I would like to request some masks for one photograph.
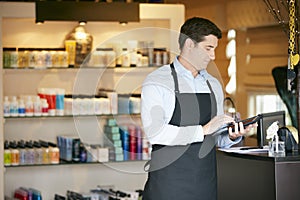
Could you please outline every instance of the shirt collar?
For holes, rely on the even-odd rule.
[[[178,60],[178,56],[176,57],[175,58],[173,63],[174,63],[175,70],[176,68],[177,73],[179,73],[183,75],[185,75],[189,77],[193,77],[192,73],[183,66]],[[208,73],[206,69],[204,69],[200,71],[198,76],[196,77],[200,76],[199,75],[205,79],[209,78],[208,77]]]

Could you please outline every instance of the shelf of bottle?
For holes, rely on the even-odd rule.
[[[15,168],[30,167],[53,166],[57,166],[74,165],[102,165],[114,163],[129,163],[142,162],[146,162],[150,160],[127,160],[117,161],[99,162],[100,161],[92,162],[75,162],[71,161],[69,162],[61,160],[60,161],[58,164],[53,164],[49,163],[45,164],[33,164],[17,165],[11,166],[13,165],[7,166],[3,166],[6,168]]]
[[[43,70],[71,70],[88,69],[105,69],[110,70],[127,69],[147,69],[156,68],[159,66],[131,66],[129,67],[125,66],[107,67],[101,67],[85,66],[81,66],[79,67],[5,67],[2,69],[7,70]]]
[[[100,118],[98,117],[108,118],[115,117],[130,116],[128,115],[135,117],[139,117],[140,115],[139,113],[133,114],[134,113],[126,114],[102,114],[98,115],[94,114],[86,115],[63,115],[57,116],[59,115],[51,116],[18,116],[14,117],[10,116],[9,117],[5,117],[3,118],[9,120],[26,119],[45,119],[62,118],[82,118],[95,117]]]

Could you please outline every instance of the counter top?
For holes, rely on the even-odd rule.
[[[242,158],[244,159],[248,159],[261,160],[275,162],[293,162],[300,161],[300,152],[298,151],[290,152],[286,152],[286,155],[281,157],[273,157],[268,155],[268,151],[264,149],[245,150],[241,150],[242,147],[234,147],[236,148],[222,149],[218,149],[218,152],[225,154],[229,156]]]

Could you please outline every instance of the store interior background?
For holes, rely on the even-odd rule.
[[[287,52],[288,48],[288,38],[283,29],[269,12],[263,0],[191,0],[187,1],[171,0],[165,0],[164,3],[177,4],[183,4],[185,7],[185,19],[195,16],[204,17],[209,19],[216,23],[223,31],[223,38],[219,41],[219,45],[216,51],[216,58],[215,63],[219,70],[219,74],[213,70],[214,75],[222,81],[224,90],[230,79],[230,74],[228,74],[228,68],[231,60],[226,55],[226,49],[229,41],[227,37],[228,30],[232,29],[236,30],[236,91],[231,94],[225,94],[234,100],[236,106],[236,110],[240,113],[242,118],[248,117],[263,112],[271,112],[285,108],[278,95],[275,86],[274,80],[271,73],[274,67],[283,66],[287,65],[288,56]],[[271,95],[272,101],[277,102],[274,107],[270,107],[266,110],[263,109],[262,101],[257,102],[257,95]],[[255,136],[250,136],[245,138],[244,145],[256,145],[256,141]],[[49,174],[63,173],[64,170],[59,171],[54,168],[49,169]],[[80,181],[78,177],[73,177],[75,183]],[[124,163],[124,167],[132,168]],[[32,169],[24,169],[25,172]],[[68,168],[65,165],[61,168]],[[90,168],[97,168],[94,165]],[[267,100],[265,103],[270,104]]]
[[[261,0],[230,0],[228,1],[216,0],[210,1],[193,1],[185,2],[186,12],[186,18],[194,16],[201,16],[206,17],[217,23],[223,31],[223,36],[219,43],[216,53],[216,64],[220,72],[225,87],[228,83],[230,78],[228,72],[229,58],[226,54],[226,49],[229,41],[227,37],[228,30],[233,29],[236,31],[236,91],[231,94],[225,94],[233,99],[236,105],[236,110],[240,113],[243,118],[258,114],[265,112],[271,112],[279,110],[286,109],[277,92],[272,74],[272,69],[281,66],[287,66],[288,54],[287,55],[288,43],[288,37],[285,33],[283,28],[268,10],[266,4]],[[256,141],[255,137],[246,137],[244,145],[255,145]],[[287,118],[287,125],[292,123]],[[273,3],[276,1],[269,1]]]
[[[215,63],[219,71],[211,70],[211,73],[215,75],[223,84],[224,90],[232,75],[232,70],[228,69],[230,62],[230,57],[226,54],[226,50],[229,40],[227,36],[228,30],[234,29],[236,33],[236,74],[236,89],[230,94],[226,93],[226,97],[231,97],[234,101],[236,107],[236,111],[240,113],[241,117],[244,118],[265,112],[270,112],[278,110],[286,109],[283,103],[277,93],[272,75],[272,68],[280,66],[286,66],[288,57],[287,51],[288,47],[288,37],[284,32],[282,27],[269,11],[264,1],[260,0],[203,0],[199,1],[195,0],[184,1],[176,0],[167,0],[163,1],[156,1],[168,4],[183,4],[185,7],[185,19],[195,16],[208,18],[217,24],[223,32],[223,36],[216,51],[216,58]],[[253,145],[256,141],[249,137],[245,139],[245,145]],[[274,104],[267,106],[263,101],[274,102]],[[286,123],[291,123],[288,117]]]

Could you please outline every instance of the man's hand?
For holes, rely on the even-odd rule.
[[[234,123],[234,130],[235,130],[233,133],[232,128],[233,127],[229,127],[228,131],[229,133],[229,137],[231,140],[235,140],[235,139],[248,133],[252,128],[257,127],[257,123],[251,124],[245,127],[244,126],[242,122],[238,122],[240,123]],[[239,125],[239,129],[238,127]]]
[[[234,119],[233,118],[229,116],[224,114],[225,115],[220,115],[216,116],[210,120],[207,124],[203,126],[203,129],[204,135],[209,135],[215,132],[221,127],[226,124],[230,123],[234,123]]]

